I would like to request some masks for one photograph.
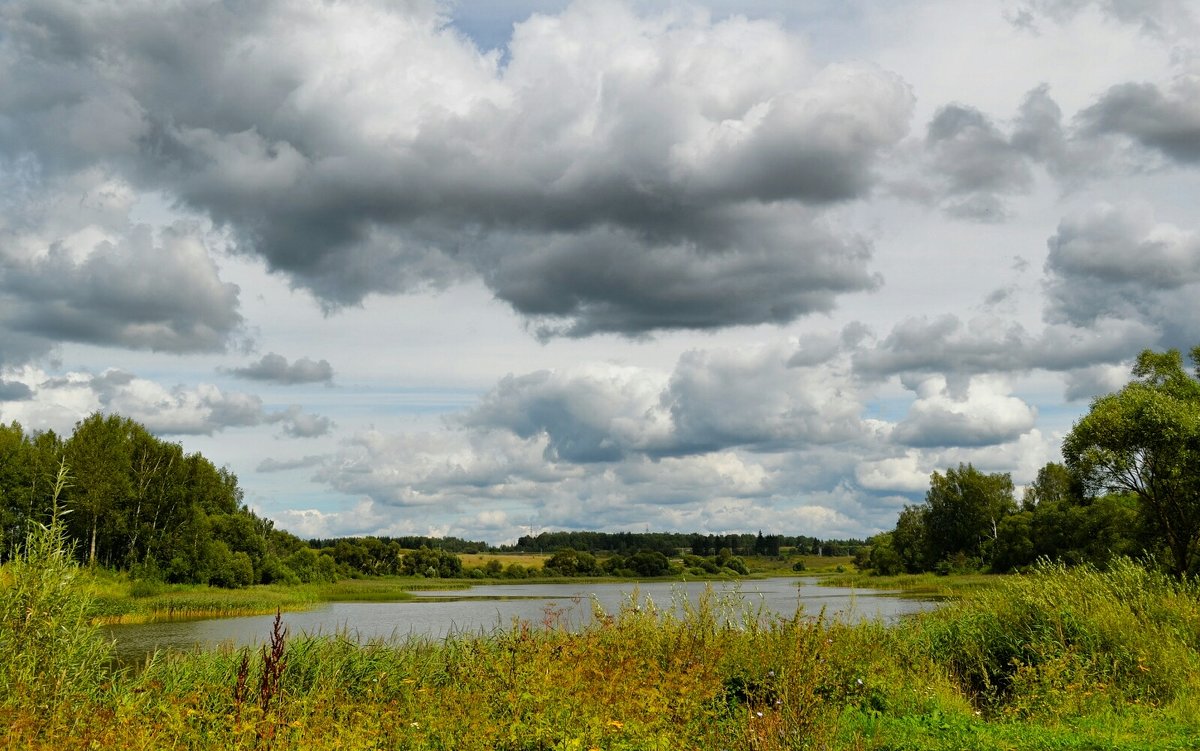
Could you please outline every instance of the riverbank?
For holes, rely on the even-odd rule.
[[[56,641],[77,633],[50,623],[3,667],[0,718],[9,748],[327,748],[640,750],[689,748],[828,749],[1162,749],[1191,747],[1200,731],[1200,592],[1124,562],[1107,572],[1046,568],[1030,576],[1011,577],[895,629],[879,623],[840,623],[813,617],[759,619],[729,628],[723,615],[738,602],[711,597],[677,615],[632,602],[581,631],[564,630],[550,616],[544,624],[520,624],[490,634],[433,641],[417,639],[357,645],[342,637],[296,638],[281,632],[266,635],[268,650],[226,650],[162,657],[137,674],[106,671],[92,646]]]
[[[131,579],[128,575],[98,569],[82,571],[83,584],[91,599],[91,618],[95,625],[140,624],[169,621],[248,616],[300,611],[328,602],[398,602],[412,599],[414,590],[464,589],[479,584],[520,586],[526,584],[569,583],[584,581],[599,583],[626,582],[633,584],[640,580],[620,577],[589,577],[585,579],[539,576],[523,579],[497,578],[473,578],[447,579],[390,576],[344,579],[331,583],[258,585],[235,589],[221,588],[204,585],[172,585]],[[853,568],[850,557],[805,556],[793,558],[746,558],[751,574],[743,578],[751,580],[784,575],[835,575]],[[472,564],[479,564],[493,558],[530,567],[541,564],[549,555],[481,555],[472,556]],[[729,581],[726,575],[698,576],[661,577],[650,581]],[[804,564],[803,573],[793,570],[796,561]],[[870,588],[870,584],[855,585]]]

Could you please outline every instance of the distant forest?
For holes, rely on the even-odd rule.
[[[657,571],[660,556],[720,556],[724,566],[733,556],[758,555],[778,556],[786,548],[802,554],[851,555],[864,543],[860,541],[754,533],[723,535],[645,532],[548,532],[520,538],[515,545],[492,548],[487,543],[451,537],[353,537],[304,541],[247,508],[236,475],[197,453],[186,453],[180,444],[159,439],[134,420],[96,413],[79,422],[66,439],[51,431],[28,434],[19,423],[0,424],[0,563],[13,557],[36,525],[48,523],[56,510],[64,519],[79,562],[129,572],[135,577],[175,583],[196,583],[235,588],[259,583],[302,583],[365,575],[476,576],[522,578],[544,572],[516,564],[465,569],[458,554],[489,552],[553,553],[566,550],[611,556],[607,573]],[[55,498],[55,483],[61,466],[69,479]],[[575,573],[592,572],[586,565]]]

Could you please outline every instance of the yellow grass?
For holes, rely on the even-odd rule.
[[[465,568],[483,567],[489,560],[497,560],[505,567],[511,564],[517,564],[527,567],[541,567],[546,560],[550,558],[551,554],[545,553],[471,553],[459,555]]]

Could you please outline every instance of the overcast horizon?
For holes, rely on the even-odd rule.
[[[90,3],[13,0],[0,6],[0,421],[64,433],[91,412],[119,413],[237,473],[249,506],[300,537],[419,534],[510,542],[532,530],[756,532],[845,539],[891,529],[902,506],[922,500],[930,473],[968,462],[1028,484],[1093,397],[1124,385],[1137,352],[1200,345],[1200,2],[1189,0],[1017,0],[991,3],[746,0],[681,3],[533,0],[488,3],[271,1]]]

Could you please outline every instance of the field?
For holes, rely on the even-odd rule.
[[[876,622],[850,625],[803,617],[773,618],[746,609],[741,601],[712,595],[674,615],[637,602],[600,618],[584,632],[567,632],[552,609],[540,621],[481,636],[358,645],[343,637],[293,638],[281,631],[270,635],[270,649],[186,654],[156,659],[138,673],[115,671],[88,621],[87,594],[71,561],[44,545],[9,567],[0,599],[0,649],[10,658],[0,665],[0,723],[7,748],[159,748],[612,750],[663,749],[1191,749],[1200,733],[1200,588],[1120,560],[1108,571],[1046,567],[1026,576],[1002,577],[941,609],[890,628]]]
[[[468,553],[459,555],[465,568],[476,568],[483,567],[490,560],[497,560],[505,567],[511,564],[516,564],[526,567],[541,567],[551,554],[547,553]]]

